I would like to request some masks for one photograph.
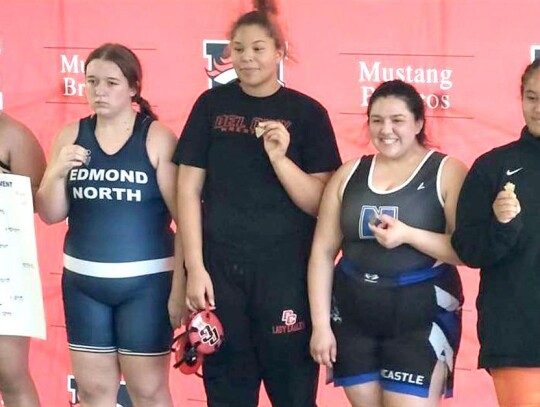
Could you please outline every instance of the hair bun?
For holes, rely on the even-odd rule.
[[[254,0],[254,8],[258,11],[265,14],[270,14],[277,15],[278,13],[277,5],[275,1],[273,0]]]

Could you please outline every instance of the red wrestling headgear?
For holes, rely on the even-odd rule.
[[[206,310],[198,312],[192,316],[187,325],[188,339],[200,354],[211,354],[218,350],[222,343],[224,337],[222,324],[214,313],[207,308]]]
[[[214,313],[210,311],[208,305],[206,309],[192,314],[189,319],[186,325],[186,330],[174,339],[172,350],[175,355],[175,363],[173,367],[178,368],[183,374],[196,374],[200,376],[198,372],[204,356],[213,353],[218,350],[223,341],[224,335],[222,324]],[[173,347],[176,342],[177,347]]]

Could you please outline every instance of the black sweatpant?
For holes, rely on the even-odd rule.
[[[214,247],[205,247],[205,262],[212,279],[216,300],[216,312],[224,326],[225,342],[218,352],[205,358],[203,366],[204,381],[209,407],[257,407],[261,380],[274,407],[315,407],[319,369],[309,355],[309,342],[311,333],[306,278],[308,251],[304,248],[293,245],[276,252],[274,256],[266,252],[256,259],[250,259],[225,253]]]

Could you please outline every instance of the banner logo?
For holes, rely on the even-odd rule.
[[[377,86],[382,82],[393,80],[401,80],[415,86],[420,93],[428,109],[435,110],[446,110],[451,108],[451,98],[450,91],[454,85],[453,78],[453,69],[440,63],[429,65],[420,60],[416,61],[396,61],[395,58],[381,58],[374,59],[362,59],[358,61],[359,76],[358,78],[361,88],[361,107],[368,107],[369,98]]]
[[[78,53],[66,53],[68,52],[59,54],[60,72],[62,79],[62,96],[72,97],[75,96],[84,97],[85,79],[84,70],[85,60],[81,58]]]

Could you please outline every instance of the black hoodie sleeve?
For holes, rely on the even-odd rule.
[[[459,197],[456,218],[456,228],[452,238],[452,244],[460,259],[467,265],[474,268],[484,268],[494,264],[505,257],[516,243],[522,227],[521,219],[519,215],[507,224],[498,222],[493,212],[492,205],[495,198],[499,191],[498,181],[489,178],[488,171],[488,163],[482,164],[477,160],[466,177]]]

